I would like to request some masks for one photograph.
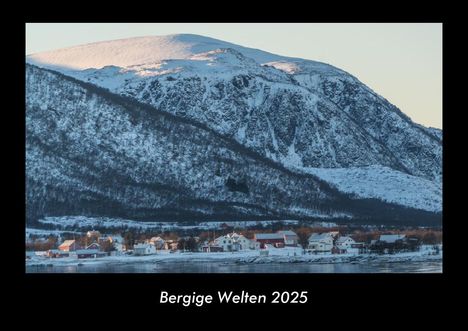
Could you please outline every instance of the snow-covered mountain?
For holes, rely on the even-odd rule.
[[[258,215],[276,217],[281,215],[308,216],[319,216],[344,215],[335,201],[342,198],[316,178],[292,172],[244,148],[231,139],[225,138],[207,128],[111,94],[51,72],[28,66],[27,73],[26,166],[29,207],[31,212],[38,208],[41,213],[68,212],[77,213],[108,213],[118,216],[140,217],[177,216],[186,213],[190,214],[228,216]],[[330,213],[330,205],[335,206]]]
[[[27,62],[40,67],[56,70],[67,76],[108,89],[111,93],[130,98],[151,106],[146,112],[162,111],[204,126],[225,138],[230,139],[295,173],[315,174],[343,192],[355,193],[362,198],[372,197],[414,208],[441,212],[442,143],[442,130],[424,127],[413,122],[398,109],[348,73],[327,64],[308,60],[284,57],[206,37],[191,35],[173,35],[160,37],[143,37],[96,43],[27,56]],[[321,168],[326,168],[328,174],[348,168],[357,169],[361,177],[366,173],[368,187],[383,187],[379,194],[362,193],[362,188],[356,180],[356,191],[339,183],[334,176],[325,176]],[[412,178],[421,192],[420,196],[412,190],[401,189],[401,199],[394,199],[394,190],[386,196],[385,178],[399,177],[401,185],[411,185]],[[57,93],[62,96],[52,108],[71,107],[66,101],[73,97],[49,89],[33,98],[38,107]],[[28,79],[27,98],[38,85],[47,84]],[[287,211],[290,206],[282,209],[277,215]],[[39,68],[29,70],[39,75]],[[307,204],[296,207],[302,210]],[[94,108],[94,103],[85,107]]]

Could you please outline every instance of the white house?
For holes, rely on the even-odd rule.
[[[139,243],[134,245],[134,255],[147,255],[156,254],[156,250],[155,246],[147,243]]]
[[[349,250],[352,246],[352,245],[356,243],[351,237],[347,236],[342,236],[337,239],[335,244],[338,249],[343,250]]]
[[[250,240],[244,236],[236,233],[232,233],[230,236],[233,241],[238,245],[239,250],[245,250],[250,249],[251,244],[251,240]]]
[[[215,239],[213,243],[216,246],[222,247],[223,251],[231,251],[238,250],[234,248],[233,241],[230,237],[226,235],[227,236],[221,236]]]
[[[286,230],[284,231],[279,231],[276,233],[283,235],[284,237],[284,242],[285,246],[291,246],[296,247],[298,244],[298,237],[296,233],[290,230]]]
[[[231,233],[224,236],[220,236],[214,240],[215,245],[223,247],[223,251],[234,251],[245,250],[250,249],[252,245],[251,240],[247,239],[245,236],[237,234],[238,233]]]
[[[313,233],[309,238],[309,244],[308,248],[314,252],[331,252],[331,251],[333,247],[333,238],[332,234],[328,233]]]

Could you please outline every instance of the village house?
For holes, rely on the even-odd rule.
[[[256,233],[254,236],[255,240],[260,243],[260,248],[266,248],[266,245],[271,245],[277,248],[283,248],[285,244],[284,239],[284,235],[277,233]]]
[[[284,237],[284,242],[285,246],[287,246],[296,247],[298,244],[298,237],[296,233],[290,230],[285,230],[283,231],[279,231],[276,233],[283,235]]]
[[[70,256],[70,252],[68,251],[63,251],[56,249],[50,249],[49,251],[48,249],[46,256],[52,258],[59,258],[68,257]]]
[[[338,249],[346,251],[352,248],[352,245],[356,243],[351,237],[347,236],[341,236],[336,240],[335,244]]]
[[[165,242],[162,238],[158,236],[159,237],[153,237],[149,240],[149,244],[153,245],[154,246],[156,250],[161,250],[165,249]]]
[[[408,237],[403,234],[393,234],[389,235],[380,235],[379,239],[371,243],[369,250],[380,253],[391,253],[403,251],[414,251],[419,249],[420,242],[418,238]]]
[[[333,240],[334,242],[333,234],[329,233],[313,233],[309,238],[309,243],[308,247],[311,251],[315,253],[326,252],[331,252],[333,247]]]
[[[237,234],[238,233],[234,233],[230,236],[239,244],[239,249],[241,250],[245,250],[250,249],[251,245],[251,240],[247,238],[243,235]]]
[[[261,244],[253,240],[247,238],[243,235],[234,232],[223,236],[221,236],[210,242],[205,242],[202,246],[202,252],[221,252],[223,251],[228,252],[245,250],[252,249],[259,249]]]
[[[214,241],[214,246],[218,246],[222,247],[223,251],[237,251],[250,249],[252,245],[251,241],[244,236],[233,232],[224,236],[217,237]]]
[[[102,252],[97,249],[79,249],[81,250],[76,250],[75,253],[78,259],[87,258],[96,258],[103,257],[107,255],[105,252]]]
[[[355,240],[348,236],[340,236],[335,242],[335,247],[339,254],[340,253],[344,253],[361,254],[365,252],[365,244],[361,242],[357,243]]]
[[[222,251],[237,251],[239,250],[238,246],[233,240],[229,235],[224,235],[226,236],[221,236],[215,239],[213,244],[222,248]]]
[[[251,240],[250,240],[244,236],[233,232],[232,234],[228,234],[228,235],[233,241],[236,245],[239,251],[240,250],[246,250],[250,249],[251,245]]]
[[[57,248],[61,251],[67,251],[65,252],[75,251],[80,248],[76,240],[66,240]]]
[[[155,246],[148,243],[137,243],[139,244],[135,244],[134,247],[133,251],[134,255],[139,255],[137,256],[146,255],[156,254],[156,250]]]

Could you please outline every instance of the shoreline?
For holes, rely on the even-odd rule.
[[[267,256],[259,256],[258,251],[246,251],[248,252],[220,253],[182,253],[170,254],[164,253],[145,256],[132,256],[126,255],[105,257],[89,259],[65,258],[53,258],[35,257],[26,261],[26,268],[31,267],[46,267],[75,266],[105,264],[110,265],[133,264],[155,264],[188,263],[210,263],[233,264],[237,265],[248,264],[288,263],[293,264],[299,263],[318,264],[337,264],[344,263],[359,264],[411,262],[428,262],[432,261],[437,262],[442,261],[443,257],[442,253],[437,255],[431,255],[426,252],[412,252],[380,255],[376,254],[336,254],[298,255],[274,254]]]

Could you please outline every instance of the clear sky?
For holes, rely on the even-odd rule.
[[[92,42],[138,36],[184,33],[198,34],[219,39],[241,45],[260,49],[281,55],[297,57],[325,62],[351,73],[375,91],[397,106],[416,122],[428,126],[442,128],[442,24],[437,23],[353,24],[315,23],[293,24],[270,24],[260,23],[254,24],[190,23],[124,23],[95,23],[69,24],[27,23],[26,28],[26,54],[33,53]]]

